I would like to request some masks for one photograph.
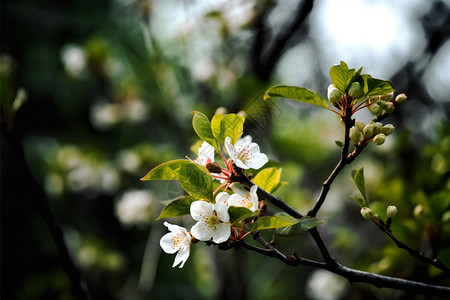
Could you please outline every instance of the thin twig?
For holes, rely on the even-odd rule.
[[[372,218],[371,220],[376,224],[378,228],[394,241],[398,248],[400,248],[406,250],[410,255],[427,264],[433,265],[435,267],[446,272],[446,273],[450,273],[450,269],[443,264],[442,262],[437,259],[433,259],[426,256],[422,253],[410,247],[401,241],[388,229],[384,223],[381,223],[376,220]]]

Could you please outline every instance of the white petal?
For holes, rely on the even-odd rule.
[[[226,223],[221,223],[217,225],[213,233],[213,241],[216,243],[221,243],[227,241],[231,234],[230,225]]]
[[[244,169],[248,169],[251,168],[239,159],[237,157],[235,158],[232,157],[233,160],[237,167],[238,166],[240,168]],[[230,156],[231,158],[231,155]]]
[[[228,201],[230,196],[231,195],[225,192],[220,192],[216,197],[215,201],[217,202],[215,203],[223,203],[227,205],[228,207]]]
[[[210,143],[204,142],[203,142],[201,146],[198,150],[198,154],[199,158],[201,158],[206,161],[208,161],[208,160],[213,162],[214,160],[214,147],[209,144]]]
[[[217,214],[217,217],[223,222],[228,222],[229,220],[229,218],[228,209],[226,205],[222,203],[216,203],[214,207],[215,210]]]
[[[175,237],[177,235],[171,232],[166,234],[161,238],[160,243],[160,245],[164,252],[169,253],[167,254],[172,254],[178,251],[179,250],[177,247],[176,248],[173,240]]]
[[[177,225],[171,224],[167,222],[164,222],[164,224],[167,228],[168,226],[169,231],[173,232],[178,234],[184,232],[182,231],[186,232],[188,231],[184,228]]]
[[[179,251],[176,256],[173,264],[172,267],[174,267],[180,263],[181,263],[179,267],[180,268],[182,268],[187,260],[190,254],[190,248],[185,249],[187,250]]]
[[[241,207],[243,203],[242,201],[244,196],[246,195],[242,196],[237,194],[232,194],[234,195],[231,195],[228,201],[228,206],[236,206]]]
[[[213,231],[214,230],[205,223],[201,222],[197,222],[191,229],[191,234],[197,239],[201,241],[207,241],[211,239]]]
[[[252,139],[250,135],[248,135],[242,138],[239,138],[236,142],[234,146],[239,149],[246,147],[247,145],[251,143]]]
[[[190,213],[193,219],[197,221],[200,221],[205,218],[213,215],[214,208],[214,204],[204,201],[195,201],[191,203],[190,209]]]
[[[225,147],[230,157],[235,161],[235,157],[236,159],[238,155],[238,152],[232,144],[231,146],[231,141],[230,137],[226,137],[225,142]]]
[[[260,168],[268,162],[268,158],[265,154],[261,153],[260,154],[250,161],[251,160],[247,161],[247,166],[248,164],[250,168],[254,169],[258,169]]]

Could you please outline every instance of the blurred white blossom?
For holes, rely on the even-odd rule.
[[[153,196],[149,191],[143,190],[128,190],[120,197],[116,203],[115,211],[116,215],[121,222],[126,225],[130,225],[150,222],[152,217],[154,213]]]

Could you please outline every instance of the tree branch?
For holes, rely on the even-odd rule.
[[[422,253],[410,247],[401,241],[387,228],[386,224],[379,222],[372,218],[371,219],[377,226],[381,231],[385,233],[388,237],[392,239],[397,246],[397,247],[405,250],[412,256],[424,263],[432,265],[437,268],[446,272],[446,273],[450,273],[450,269],[437,259],[433,259],[426,256]]]

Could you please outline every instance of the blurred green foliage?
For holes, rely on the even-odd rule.
[[[244,132],[252,135],[271,160],[268,165],[283,169],[280,180],[290,183],[274,193],[302,213],[310,209],[324,180],[338,160],[339,150],[333,141],[342,139],[343,128],[338,119],[329,113],[286,101],[263,103],[262,92],[278,81],[272,69],[257,68],[258,41],[268,44],[280,42],[275,32],[272,38],[260,39],[261,26],[277,3],[273,1],[249,1],[250,12],[237,24],[229,16],[228,5],[206,8],[193,25],[188,4],[170,0],[164,5],[155,0],[34,2],[23,0],[1,2],[2,25],[0,71],[2,140],[1,144],[2,296],[6,299],[76,299],[71,288],[70,275],[53,236],[39,191],[43,189],[46,201],[61,227],[72,257],[94,299],[273,299],[283,295],[284,299],[314,299],[313,277],[329,280],[336,299],[423,299],[418,296],[374,289],[366,285],[353,286],[308,268],[292,268],[241,249],[225,252],[199,244],[193,246],[191,257],[183,269],[172,269],[173,256],[161,254],[159,239],[165,232],[161,221],[155,221],[162,208],[160,202],[182,195],[182,190],[175,182],[159,183],[138,181],[152,168],[165,161],[192,155],[189,147],[198,141],[191,126],[192,110],[202,111],[210,118],[219,106],[233,113],[244,109],[247,115]],[[370,202],[382,212],[388,205],[397,205],[399,212],[392,225],[393,232],[407,244],[429,256],[437,257],[450,267],[449,124],[445,107],[420,91],[420,79],[393,77],[393,83],[412,100],[391,117],[398,129],[382,147],[368,147],[367,152],[339,176],[319,216],[326,223],[319,226],[337,259],[348,266],[383,274],[444,285],[450,285],[448,276],[417,261],[398,248],[371,224],[360,217],[358,205],[349,197],[358,193],[349,176],[351,169],[365,168],[367,194]],[[283,238],[277,240],[280,249],[289,254],[293,248],[304,257],[319,257],[308,236],[302,235],[294,240]],[[175,34],[170,19],[180,20],[171,10],[178,5],[186,5],[185,22]],[[330,80],[316,68],[308,81],[323,84],[319,93],[323,95]],[[295,31],[290,43],[303,43],[307,32]],[[261,61],[276,66],[284,52]],[[180,218],[177,223],[191,226],[189,219]],[[424,111],[422,119],[417,118],[417,111]]]

